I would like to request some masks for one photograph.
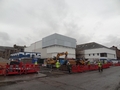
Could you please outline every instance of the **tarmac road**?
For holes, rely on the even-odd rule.
[[[113,67],[106,69],[101,73],[100,73],[97,71],[83,72],[85,73],[68,74],[57,75],[53,76],[55,75],[49,77],[49,76],[41,78],[39,78],[28,81],[17,82],[16,84],[13,84],[5,86],[0,87],[0,90],[120,90],[119,86],[120,78],[120,68],[118,65],[117,67]]]

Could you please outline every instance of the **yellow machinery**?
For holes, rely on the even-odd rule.
[[[71,65],[86,65],[86,64],[85,60],[76,60],[70,59],[68,60],[67,58],[68,52],[66,51],[67,52],[58,53],[56,57],[54,58],[47,58],[46,60],[46,64],[49,65],[55,65],[56,61],[59,60],[59,57],[65,55],[65,60],[67,60],[69,61]]]
[[[65,55],[65,61],[67,58],[68,52],[66,51],[67,52],[58,53],[56,57],[54,59],[52,58],[47,58],[46,60],[46,64],[49,65],[55,65],[56,61],[59,60],[59,57]]]

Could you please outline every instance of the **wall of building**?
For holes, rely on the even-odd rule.
[[[39,51],[41,51],[36,49],[41,49],[42,47],[42,41],[40,41],[42,40],[38,41],[34,43],[32,43],[29,47],[25,48],[25,52],[36,52],[36,50]]]
[[[66,51],[68,52],[68,56],[66,57],[71,58],[76,58],[75,49],[71,48],[64,47],[60,46],[52,46],[47,48],[47,53],[51,53],[53,58],[55,55],[56,57],[57,53],[67,52]],[[60,57],[63,58],[64,58],[64,54],[63,56]]]
[[[120,51],[117,47],[113,46],[111,48],[115,50],[116,50],[116,55],[118,60],[120,60]]]
[[[99,48],[97,49],[91,49],[85,50],[85,58],[98,58],[101,59],[99,58],[103,59],[101,58],[108,59],[116,59],[116,54],[115,50],[113,50],[105,48]],[[107,53],[107,57],[100,57],[100,53]],[[94,54],[94,55],[93,56],[93,54]]]
[[[66,52],[67,50],[68,54],[68,58],[76,58],[75,52],[76,44],[76,40],[72,38],[67,37],[62,35],[56,34],[52,34],[54,35],[51,35],[42,39],[43,40],[34,43],[29,46],[30,47],[25,48],[25,52],[37,52],[41,53],[41,58],[49,58],[53,57],[57,55],[57,53]]]
[[[31,51],[42,53],[41,54],[41,58],[44,58],[51,57],[51,56],[47,54],[47,49],[46,48],[42,49],[43,48],[38,48]]]
[[[57,53],[66,52],[67,50],[68,54],[68,58],[76,58],[75,55],[75,49],[71,48],[62,47],[58,46],[53,46],[45,48],[40,48],[34,49],[30,51],[29,52],[37,52],[41,53],[41,58],[51,58],[57,55]],[[25,52],[28,52],[26,49],[25,48]],[[61,56],[61,58],[64,58],[64,56]],[[29,48],[29,50],[30,50],[30,49]]]

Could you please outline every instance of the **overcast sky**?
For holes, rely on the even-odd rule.
[[[120,0],[0,0],[0,46],[11,46],[14,44],[21,45],[25,45],[29,46],[30,44],[42,39],[42,38],[52,34],[56,33],[68,36],[76,39],[77,40],[77,44],[81,44],[91,42],[96,42],[104,45],[110,47],[114,45],[114,46],[118,46],[120,49]]]

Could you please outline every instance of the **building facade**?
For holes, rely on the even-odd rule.
[[[76,58],[75,50],[76,46],[76,39],[65,36],[58,34],[54,33],[56,34],[53,34],[49,36],[42,38],[43,39],[30,45],[29,47],[25,48],[25,51],[28,52],[37,52],[41,53],[41,58],[51,58],[56,57],[57,53],[66,52],[67,50],[68,54],[68,58]],[[61,58],[64,58],[64,56],[61,56]]]
[[[9,59],[9,58],[11,54],[24,51],[25,46],[19,46],[15,44],[13,47],[0,46],[0,57],[7,59]]]
[[[93,61],[96,60],[105,60],[116,59],[116,51],[114,50],[99,44],[94,42],[90,43],[89,43],[78,45],[77,44],[76,53],[76,57],[80,59],[84,59]]]
[[[117,60],[120,60],[120,49],[119,49],[115,46],[113,46],[110,48],[116,51],[116,54]]]

